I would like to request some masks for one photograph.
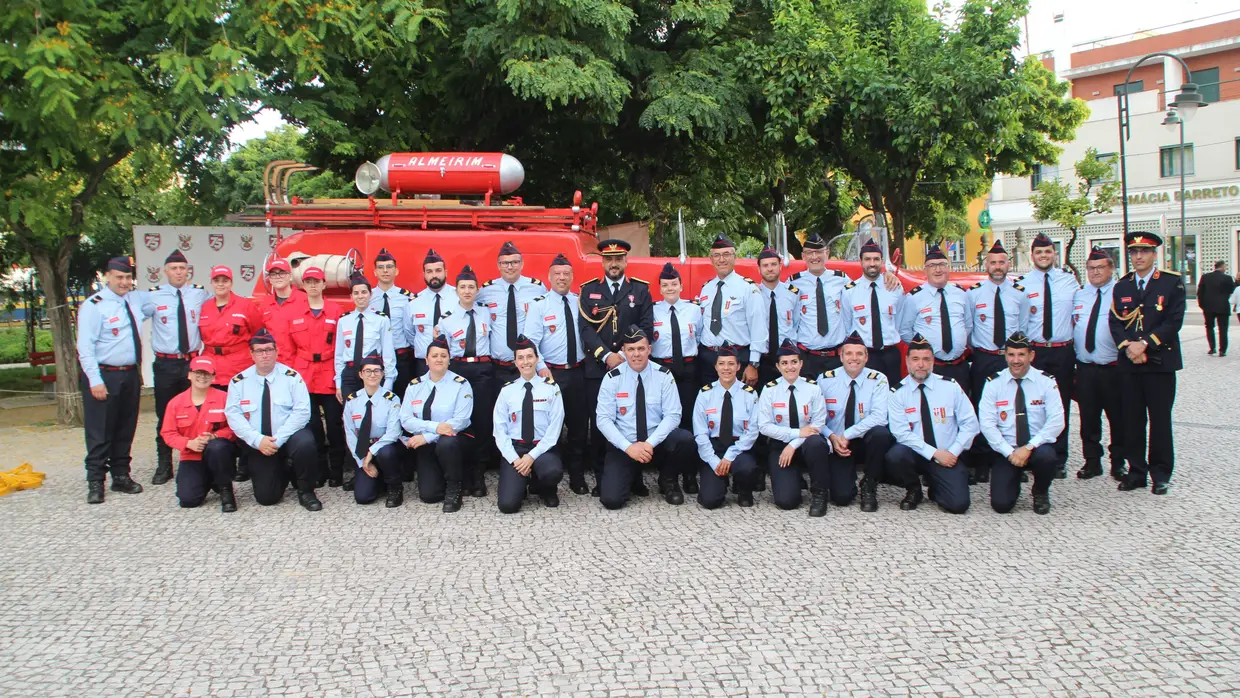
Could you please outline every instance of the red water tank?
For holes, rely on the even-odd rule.
[[[523,183],[524,171],[522,164],[515,157],[501,153],[392,153],[379,159],[375,166],[378,170],[378,187],[385,191],[406,194],[509,194]]]

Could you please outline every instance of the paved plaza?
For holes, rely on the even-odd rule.
[[[1178,463],[1171,496],[1117,492],[1111,479],[1056,481],[1051,516],[1034,516],[1026,491],[1015,513],[1002,517],[988,509],[986,485],[974,487],[972,511],[956,518],[929,506],[903,513],[895,506],[903,491],[881,487],[879,513],[833,508],[824,520],[776,510],[765,492],[754,509],[673,507],[651,497],[615,513],[566,490],[559,510],[546,510],[532,498],[518,516],[499,515],[492,495],[448,516],[413,499],[397,510],[355,505],[341,490],[320,490],[325,511],[306,513],[292,498],[271,509],[255,505],[248,483],[238,486],[239,513],[223,516],[213,495],[201,510],[178,509],[172,484],[152,487],[154,414],[142,415],[134,470],[147,492],[134,496],[109,492],[106,505],[86,506],[81,432],[36,426],[0,429],[4,470],[28,460],[49,476],[43,488],[0,497],[0,696],[63,696],[726,695],[1200,695],[1240,693],[1240,484],[1238,480],[1240,357],[1207,358],[1200,328],[1188,328],[1175,419]],[[1073,472],[1081,466],[1074,414]]]

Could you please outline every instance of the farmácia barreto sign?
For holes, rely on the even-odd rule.
[[[1240,185],[1233,184],[1213,187],[1185,189],[1184,193],[1186,201],[1203,200],[1216,200],[1240,198]],[[1178,190],[1159,191],[1129,195],[1128,200],[1129,205],[1168,203],[1173,201],[1180,202],[1180,191]]]

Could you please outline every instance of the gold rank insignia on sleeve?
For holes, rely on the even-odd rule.
[[[465,383],[466,379],[462,376],[457,376],[454,378],[455,382],[460,383]]]
[[[396,393],[389,391],[384,394],[384,398],[390,401],[398,399]]]
[[[774,387],[777,385],[778,381],[774,380],[772,380],[766,384],[766,387]]]
[[[405,296],[408,297],[413,297],[416,295],[406,289],[401,289],[400,294]]]
[[[231,380],[232,383],[238,383],[242,381],[244,377],[242,373],[237,373]]]
[[[711,390],[714,384],[715,383],[709,383],[705,385],[701,388],[701,392],[706,392]]]
[[[357,393],[351,393],[345,397],[345,401],[346,403],[352,401],[357,395]]]
[[[291,369],[290,369],[285,372],[285,376],[296,377],[299,375],[295,370]]]
[[[755,393],[757,391],[751,386],[746,384],[743,388],[744,391],[747,392],[751,393]]]
[[[867,376],[868,379],[872,380],[877,379],[879,375],[877,371],[871,371]]]
[[[548,376],[543,379],[543,383],[550,385],[555,385],[555,381],[552,377]]]
[[[852,281],[847,284],[846,284],[844,288],[847,289],[851,289],[857,286],[856,281]]]

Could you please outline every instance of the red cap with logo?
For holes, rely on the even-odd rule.
[[[322,269],[315,267],[307,267],[302,273],[302,277],[303,281],[309,279],[325,280],[325,275]]]
[[[193,359],[190,364],[190,371],[202,371],[214,374],[216,373],[215,365],[212,359],[206,356],[200,356]]]
[[[211,278],[214,279],[218,277],[225,277],[231,280],[233,277],[233,273],[230,267],[226,265],[218,265],[211,268]]]
[[[266,269],[268,273],[279,270],[284,272],[291,273],[291,268],[289,263],[286,259],[277,257],[271,259],[268,263]]]

